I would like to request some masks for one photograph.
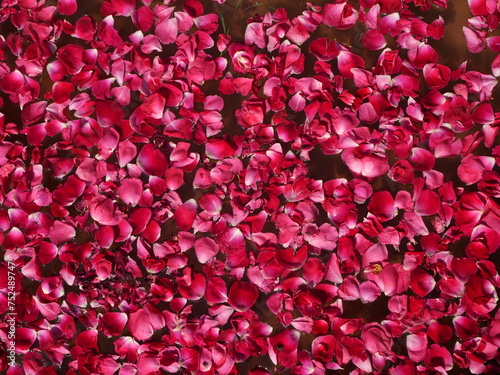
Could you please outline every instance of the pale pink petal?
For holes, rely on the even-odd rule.
[[[254,44],[261,48],[265,48],[266,45],[265,34],[262,22],[252,22],[247,25],[245,32],[245,44],[250,45]]]
[[[369,303],[374,301],[381,295],[381,291],[377,284],[372,281],[366,281],[362,283],[359,285],[360,298],[363,303]]]
[[[195,253],[198,259],[201,264],[205,264],[216,256],[219,251],[219,248],[217,244],[213,239],[207,237],[203,237],[196,240],[194,244]]]
[[[347,29],[352,27],[356,22],[358,18],[358,12],[351,4],[346,2],[335,4],[326,4],[323,10],[323,21],[327,26],[331,26],[335,27],[339,29]]]
[[[467,46],[469,51],[473,53],[478,53],[482,51],[485,47],[485,41],[486,33],[466,27],[463,27],[463,32],[465,36]]]
[[[176,40],[178,33],[178,20],[175,18],[171,18],[163,21],[155,27],[155,34],[161,42],[166,45],[172,43]]]

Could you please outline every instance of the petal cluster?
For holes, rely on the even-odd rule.
[[[446,0],[341,0],[285,6],[279,1],[250,4],[234,0],[91,1],[95,9],[75,0],[4,0],[0,7],[0,245],[5,264],[0,265],[1,369],[9,375],[54,374],[253,374],[443,374],[452,373],[493,374],[499,372],[500,314],[498,309],[500,226],[500,110],[494,99],[500,68],[499,8],[494,1],[469,0],[463,34],[469,61],[452,61],[446,56],[448,4]],[[10,296],[15,296],[17,356],[24,358],[20,366],[8,366],[6,345]],[[17,285],[12,288],[11,271],[6,264],[15,264]]]

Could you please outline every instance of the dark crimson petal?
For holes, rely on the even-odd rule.
[[[143,32],[147,31],[153,26],[154,20],[154,14],[150,7],[144,6],[134,10],[132,14],[132,20],[134,24],[137,28]]]
[[[252,283],[246,282],[236,281],[231,287],[229,291],[228,298],[228,302],[235,310],[240,311],[245,311],[249,309],[254,305],[257,300],[259,293],[257,289]]]
[[[134,10],[136,6],[136,0],[107,0],[102,3],[101,12],[104,17],[111,15],[130,16]]]
[[[326,38],[318,38],[311,42],[309,49],[312,54],[319,60],[328,61],[333,59],[339,55],[339,51],[336,45],[336,41],[330,41]]]
[[[370,212],[382,221],[386,221],[390,220],[396,216],[398,211],[395,205],[395,201],[390,192],[386,191],[382,191],[378,192],[375,192],[370,200],[370,203],[368,204],[368,208]]]
[[[417,199],[415,203],[415,212],[423,216],[433,215],[439,212],[441,208],[441,200],[436,192],[429,190],[424,190]]]
[[[14,70],[14,71],[6,75],[1,79],[0,84],[0,89],[2,89],[5,93],[10,94],[15,92],[21,88],[25,83],[24,77],[22,73],[17,70]]]
[[[475,337],[479,334],[479,325],[477,321],[465,316],[461,316],[453,318],[453,323],[455,330],[457,334],[460,339],[465,341],[471,339]]]
[[[434,167],[435,163],[435,158],[433,154],[427,150],[420,148],[416,147],[412,149],[412,153],[409,159],[410,163],[416,170],[423,171],[429,171]]]
[[[421,297],[424,297],[431,292],[434,288],[436,284],[435,280],[431,275],[421,268],[418,267],[412,271],[411,275],[411,279],[410,286],[415,293]]]
[[[278,264],[285,268],[285,269],[294,270],[300,269],[305,263],[308,255],[307,246],[302,246],[299,250],[295,251],[291,249],[279,249],[276,251],[275,258]]]
[[[362,38],[362,44],[369,50],[377,50],[381,49],[385,47],[387,43],[384,34],[377,30],[368,30],[364,35]]]
[[[128,319],[127,314],[119,312],[107,312],[102,315],[100,322],[103,325],[104,333],[109,336],[116,336],[120,334],[127,323]]]
[[[156,149],[153,145],[148,143],[144,145],[137,157],[137,164],[145,174],[152,175],[160,177],[164,174],[167,168],[167,160],[164,154],[160,150]]]
[[[60,14],[65,15],[70,15],[74,14],[77,10],[78,6],[76,0],[58,0],[57,5],[57,9]]]
[[[447,325],[442,324],[437,321],[434,321],[429,324],[429,326],[427,330],[427,334],[435,343],[440,344],[445,344],[451,339],[453,335],[453,331],[451,327]]]
[[[187,231],[191,229],[193,223],[196,216],[197,208],[197,202],[193,199],[191,199],[186,202],[178,207],[174,213],[174,218],[179,229]]]

